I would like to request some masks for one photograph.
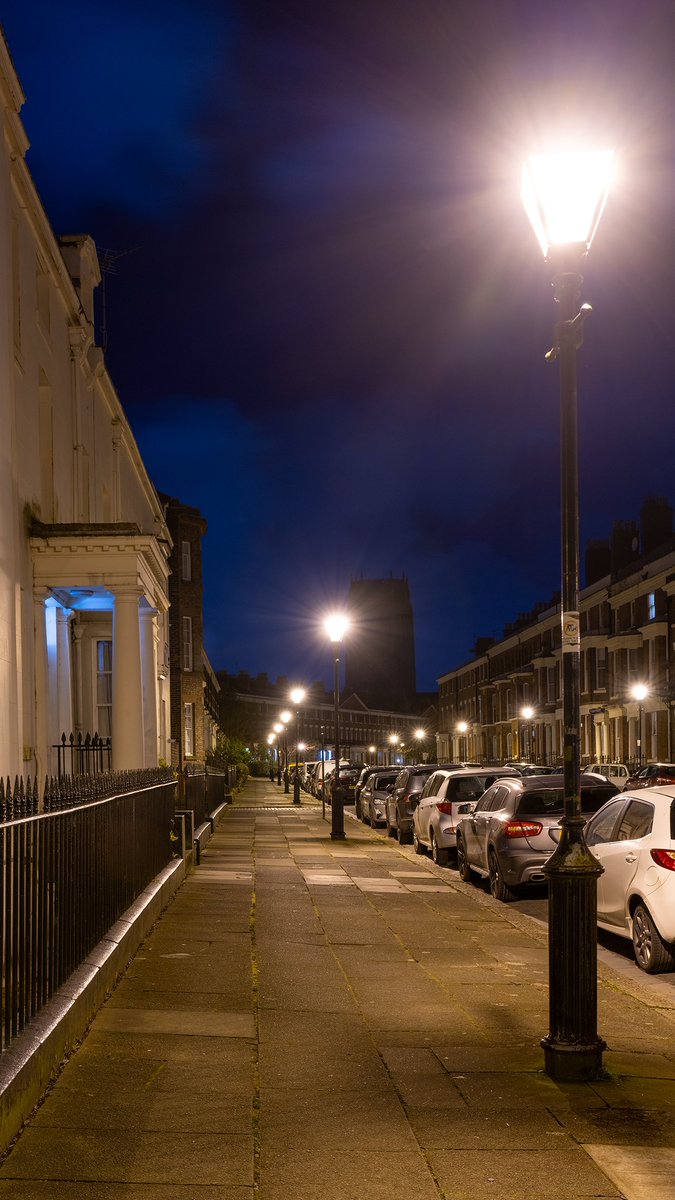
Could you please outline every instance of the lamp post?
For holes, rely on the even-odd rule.
[[[534,716],[534,710],[531,706],[527,705],[521,709],[521,718],[527,725],[527,758],[529,762],[533,762],[532,747],[532,727],[531,723]],[[523,748],[519,747],[521,754]]]
[[[299,746],[300,712],[300,706],[305,698],[306,692],[304,688],[298,687],[291,691],[289,697],[296,709],[295,736],[295,765],[293,787],[293,803],[299,805],[300,800],[299,756],[298,758]]]
[[[289,794],[290,790],[288,764],[288,732],[287,727],[292,715],[289,711],[286,710],[280,713],[280,722],[281,720],[284,736],[284,793]]]
[[[343,798],[339,783],[340,753],[339,709],[339,688],[340,648],[345,633],[349,626],[349,621],[344,615],[335,614],[325,619],[324,628],[334,648],[334,716],[335,738],[335,766],[332,781],[331,826],[331,839],[345,839]]]
[[[643,764],[643,721],[644,707],[643,703],[648,694],[648,688],[643,684],[637,684],[632,687],[631,692],[634,699],[638,701],[638,709],[639,713],[638,720],[637,747],[637,751],[638,769],[641,769]]]
[[[583,151],[541,155],[528,159],[523,171],[522,200],[546,259],[552,269],[554,293],[560,317],[555,329],[555,345],[546,358],[559,360],[561,427],[561,627],[563,728],[563,814],[559,844],[543,869],[549,884],[549,1034],[542,1040],[546,1071],[554,1080],[593,1080],[600,1075],[605,1042],[597,1034],[597,879],[603,870],[586,845],[580,795],[580,692],[579,527],[577,401],[577,351],[582,342],[583,322],[591,306],[578,308],[582,281],[580,271],[605,204],[613,162],[612,151]]]
[[[427,756],[421,749],[426,739],[426,730],[420,726],[414,732],[413,736],[417,746],[417,756],[421,754],[423,762]]]
[[[274,724],[273,729],[277,737],[277,785],[281,787],[282,780],[281,757],[281,747],[279,739],[279,735],[284,731],[284,725],[280,721]]]
[[[458,735],[458,758],[460,762],[465,761],[467,757],[466,752],[466,745],[464,745],[464,753],[462,753],[462,744],[469,727],[466,721],[462,720],[457,723],[455,728]]]
[[[389,735],[388,740],[390,747],[390,751],[389,755],[390,759],[390,766],[395,764],[395,755],[400,739],[398,733],[393,733]]]

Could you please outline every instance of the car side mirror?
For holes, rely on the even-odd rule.
[[[466,802],[459,805],[457,809],[458,814],[470,814],[473,810],[475,806],[472,802]]]
[[[419,805],[421,796],[421,792],[415,792],[409,794],[409,801],[411,808],[415,808]]]

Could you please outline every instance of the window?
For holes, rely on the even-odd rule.
[[[181,579],[184,581],[191,581],[191,542],[184,540],[181,543]]]
[[[620,813],[625,803],[625,799],[619,798],[614,802],[607,804],[603,812],[588,825],[586,840],[589,846],[613,840],[613,833]]]
[[[182,619],[182,669],[188,671],[192,671],[193,667],[193,651],[192,628],[192,618],[184,616]]]
[[[653,805],[644,801],[632,800],[622,817],[616,835],[618,841],[638,839],[647,836],[651,831],[653,822],[654,810]]]
[[[648,594],[648,619],[651,621],[655,620],[656,616],[656,606],[655,593],[653,592]]]
[[[98,640],[96,644],[96,730],[101,738],[107,738],[111,736],[112,724],[112,641]]]
[[[191,703],[184,703],[184,752],[186,756],[194,756],[194,705]]]
[[[596,686],[598,690],[606,690],[607,684],[607,651],[606,647],[600,647],[596,649]]]

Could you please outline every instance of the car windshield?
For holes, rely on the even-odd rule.
[[[562,815],[564,811],[563,789],[550,788],[539,791],[526,791],[521,794],[517,807],[518,813],[524,815]],[[616,790],[613,785],[603,786],[594,787],[581,787],[581,810],[585,813],[594,813],[609,799],[616,795]]]

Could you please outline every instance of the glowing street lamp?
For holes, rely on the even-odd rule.
[[[306,690],[301,687],[296,687],[290,693],[289,698],[296,708],[295,745],[295,767],[294,776],[293,799],[293,804],[300,804],[300,788],[299,759],[298,755],[299,747],[300,707],[306,696]]]
[[[557,1080],[596,1079],[601,1073],[604,1042],[597,1034],[597,879],[603,870],[586,845],[580,795],[580,665],[577,351],[582,342],[584,320],[591,306],[578,307],[583,279],[580,270],[604,209],[614,164],[613,151],[585,149],[533,156],[523,165],[521,198],[553,277],[554,297],[560,309],[553,348],[546,357],[560,363],[561,454],[561,626],[563,733],[563,813],[559,845],[544,867],[549,886],[549,1033],[543,1040],[546,1073]]]
[[[531,705],[526,705],[521,708],[520,713],[522,720],[528,724],[527,755],[529,761],[533,761],[532,746],[532,730],[531,723],[534,716],[534,709]],[[522,748],[524,751],[525,747]]]
[[[638,770],[643,766],[643,721],[644,707],[643,703],[650,690],[643,684],[635,684],[630,691],[634,699],[638,701],[639,710],[638,725],[637,750]]]
[[[462,746],[462,741],[468,732],[469,726],[467,722],[463,720],[456,723],[456,730],[459,736],[458,741],[458,757],[461,762],[467,760],[466,745]]]
[[[349,619],[343,614],[336,613],[326,618],[324,622],[324,629],[334,648],[334,716],[335,738],[335,766],[332,781],[331,824],[331,839],[345,839],[343,798],[339,783],[340,755],[339,710],[339,685],[340,647],[344,636],[349,626]]]
[[[422,753],[421,748],[425,741],[427,736],[427,732],[424,728],[420,727],[415,729],[413,735],[415,741],[417,745],[417,754]],[[426,758],[424,754],[421,757]]]

